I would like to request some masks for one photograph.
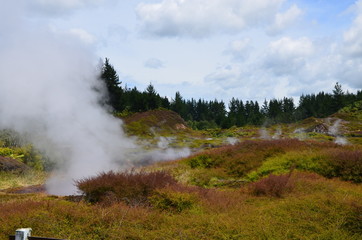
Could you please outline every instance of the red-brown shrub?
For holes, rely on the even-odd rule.
[[[87,201],[94,203],[106,202],[110,203],[122,201],[134,206],[135,205],[143,205],[148,204],[147,197],[157,188],[162,188],[176,183],[172,176],[165,172],[146,172],[142,171],[138,172],[134,171],[129,171],[125,172],[117,173],[112,172],[102,173],[97,176],[80,180],[76,182],[77,187],[83,192]]]
[[[344,149],[332,149],[326,154],[329,156],[324,169],[323,170],[322,174],[327,177],[339,177],[344,180],[351,181],[358,183],[362,183],[362,151],[357,150],[353,151]]]
[[[257,196],[262,196],[262,195],[266,196],[277,197],[282,197],[282,195],[286,192],[291,191],[293,187],[293,185],[290,181],[290,174],[279,175],[275,175],[271,174],[267,177],[262,179],[257,182],[251,184],[251,193]]]

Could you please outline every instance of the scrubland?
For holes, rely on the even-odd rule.
[[[194,153],[188,157],[172,161],[165,161],[121,172],[103,172],[95,176],[74,181],[81,193],[76,196],[50,196],[43,191],[18,194],[19,190],[26,187],[44,183],[48,173],[39,167],[43,160],[32,150],[31,170],[16,172],[0,172],[0,239],[7,239],[17,228],[30,226],[33,230],[33,235],[56,238],[81,240],[98,239],[350,239],[362,239],[362,145],[360,144],[359,121],[342,122],[343,136],[347,138],[349,144],[343,145],[334,143],[336,136],[311,131],[303,133],[303,140],[294,130],[298,128],[308,129],[319,123],[320,119],[310,119],[296,124],[265,127],[271,136],[261,139],[260,128],[253,127],[235,128],[224,130],[195,131],[188,129],[176,129],[168,127],[158,132],[145,127],[139,121],[145,122],[145,118],[138,115],[128,128],[129,135],[133,131],[138,132],[139,137],[153,143],[155,137],[164,136],[173,136],[170,147],[189,147],[194,149]],[[24,155],[31,151],[26,149],[9,147],[4,157],[17,158],[24,163]],[[237,139],[231,145],[227,138]]]

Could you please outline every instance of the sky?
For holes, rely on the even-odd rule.
[[[265,99],[288,97],[296,98],[302,94],[317,93],[321,91],[331,92],[336,82],[342,84],[343,89],[353,92],[362,87],[362,0],[167,0],[20,0],[13,4],[11,0],[0,0],[1,5],[0,30],[0,45],[3,45],[2,40],[1,34],[11,34],[10,28],[18,28],[16,16],[21,15],[27,24],[22,26],[29,30],[41,28],[55,36],[65,35],[80,41],[83,47],[89,51],[96,62],[107,57],[118,73],[123,87],[137,87],[142,92],[151,82],[161,96],[174,97],[177,90],[183,98],[188,99],[222,100],[227,102],[233,97],[245,100],[256,100],[261,102]],[[17,10],[22,14],[11,14]]]

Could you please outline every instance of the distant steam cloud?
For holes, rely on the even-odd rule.
[[[259,132],[261,140],[262,139],[268,140],[272,138],[271,137],[268,131],[264,128],[260,128]]]
[[[334,124],[330,126],[328,130],[329,134],[336,137],[334,142],[340,145],[345,145],[349,144],[348,140],[343,136],[340,130],[341,126],[342,119],[338,119],[333,123]],[[331,120],[332,119],[327,119],[328,124]]]
[[[282,130],[279,126],[275,131],[275,132],[273,136],[270,135],[267,129],[263,127],[264,128],[260,128],[259,133],[261,139],[267,140],[276,139],[274,140],[279,139],[280,139],[280,138],[282,134]]]

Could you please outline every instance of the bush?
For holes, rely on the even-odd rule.
[[[123,201],[132,206],[139,205],[149,205],[148,198],[156,188],[157,189],[172,185],[177,183],[167,172],[146,172],[142,171],[138,172],[132,171],[125,171],[127,172],[116,173],[112,172],[102,173],[95,177],[87,178],[76,182],[76,186],[85,194],[86,201],[93,203],[102,203],[106,202],[111,203]]]
[[[286,192],[291,191],[293,187],[293,184],[289,181],[290,177],[291,174],[277,175],[270,174],[268,177],[262,179],[257,182],[251,184],[251,188],[252,194],[256,195],[257,196],[261,196],[282,197],[282,195]]]
[[[328,159],[322,164],[326,165],[321,169],[321,174],[327,177],[339,177],[343,180],[352,181],[358,183],[362,183],[362,151],[357,150],[355,151],[350,151],[343,149],[333,149],[327,153]]]
[[[358,183],[362,182],[362,152],[357,150],[351,150],[343,147],[335,148],[327,147],[326,149],[322,149],[318,151],[294,151],[268,158],[262,164],[257,170],[251,172],[247,175],[247,179],[251,181],[255,181],[264,176],[271,174],[280,174],[287,173],[291,167],[295,167],[297,170],[314,172],[328,178],[337,177],[341,178],[342,180],[351,181]]]
[[[261,178],[270,174],[276,174],[278,175],[287,173],[293,168],[304,171],[320,172],[322,167],[320,163],[326,159],[325,153],[316,152],[302,151],[297,152],[293,151],[292,152],[288,152],[283,155],[279,156],[271,157],[267,159],[262,164],[257,170],[250,172],[247,176],[248,181],[255,181]]]
[[[174,191],[168,188],[164,188],[166,189],[159,189],[154,192],[152,196],[149,197],[150,202],[153,207],[162,210],[179,213],[185,210],[190,209],[193,207],[196,202],[196,198],[197,199],[195,195],[191,193],[179,192]]]
[[[228,179],[228,177],[226,173],[221,168],[217,168],[207,169],[199,168],[194,170],[193,170],[190,175],[188,183],[200,187],[208,188],[211,187],[219,187],[223,186],[228,185],[229,181],[224,181],[224,179]]]
[[[212,167],[214,163],[213,162],[212,158],[206,155],[198,155],[188,160],[188,163],[191,168],[208,168]]]

